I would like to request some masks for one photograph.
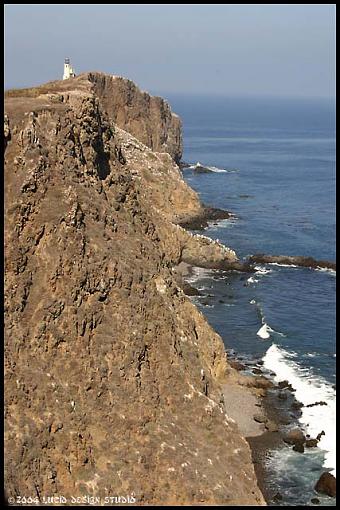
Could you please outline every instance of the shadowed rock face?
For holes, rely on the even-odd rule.
[[[190,234],[174,223],[201,213],[202,209],[196,194],[185,184],[176,165],[168,154],[155,153],[115,123],[108,110],[110,87],[97,94],[92,82],[85,76],[24,91],[13,91],[7,95],[5,107],[10,132],[5,153],[5,192],[6,214],[5,237],[5,456],[7,497],[18,494],[80,496],[133,495],[139,504],[199,504],[248,505],[265,504],[257,485],[249,448],[221,402],[221,386],[232,379],[221,340],[176,284],[171,268],[197,247],[205,258],[215,261],[238,261],[234,252]]]

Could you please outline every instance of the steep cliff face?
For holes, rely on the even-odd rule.
[[[180,118],[172,112],[168,103],[163,98],[152,96],[142,91],[130,80],[120,77],[111,76],[100,73],[88,73],[88,79],[93,84],[94,92],[100,99],[103,106],[111,118],[118,126],[132,134],[139,140],[156,152],[167,152],[178,164],[182,155],[182,135]]]
[[[5,443],[6,492],[8,496],[24,495],[40,498],[58,494],[66,497],[86,495],[127,497],[133,493],[138,504],[265,504],[257,485],[248,445],[229,418],[221,397],[221,386],[233,377],[226,360],[222,341],[176,284],[172,271],[188,245],[206,243],[173,224],[181,217],[196,214],[201,208],[196,194],[182,181],[178,169],[168,155],[155,153],[115,124],[103,99],[105,87],[98,96],[90,80],[78,79],[55,83],[36,92],[18,92],[7,99],[5,126],[5,191],[6,213],[5,238],[5,328]],[[229,250],[220,257],[234,261],[237,256]]]

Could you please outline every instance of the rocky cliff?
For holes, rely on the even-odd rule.
[[[196,194],[184,183],[175,161],[181,153],[179,122],[162,100],[148,97],[127,80],[90,72],[77,78],[20,91],[9,91],[5,103],[5,248],[5,484],[7,497],[34,497],[40,501],[49,496],[133,497],[137,504],[265,504],[255,478],[249,447],[224,406],[221,387],[234,379],[233,371],[228,365],[221,339],[176,284],[172,268],[196,251],[206,261],[237,263],[236,253],[201,237],[193,236],[176,224],[184,218],[191,218],[203,211]]]
[[[100,99],[101,103],[112,120],[120,127],[130,133],[154,151],[169,153],[178,164],[182,155],[182,135],[180,118],[172,112],[167,101],[160,97],[151,96],[147,93],[142,91],[130,80],[120,77],[111,76],[101,73],[88,73],[88,79],[93,85],[94,92]]]

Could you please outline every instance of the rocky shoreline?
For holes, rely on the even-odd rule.
[[[6,220],[5,345],[6,492],[8,497],[36,492],[40,502],[43,495],[97,495],[133,493],[141,505],[266,505],[256,478],[249,445],[245,437],[275,437],[277,424],[265,411],[264,401],[273,384],[262,373],[244,374],[227,355],[221,338],[186,296],[197,291],[184,280],[192,265],[223,270],[255,271],[250,263],[240,261],[233,250],[202,235],[193,235],[185,229],[203,230],[209,222],[234,217],[230,212],[202,205],[197,194],[185,183],[177,164],[182,155],[181,123],[165,101],[140,91],[130,80],[101,73],[84,73],[73,80],[57,81],[38,87],[6,92],[6,115],[4,124]],[[240,416],[237,399],[243,399],[248,416]],[[255,433],[268,429],[260,436]]]
[[[249,255],[244,261],[238,261],[238,266],[228,268],[248,272],[254,272],[254,264],[258,263],[263,264],[273,264],[293,266],[303,267],[313,269],[327,269],[336,271],[336,262],[325,260],[317,260],[312,257],[300,256],[276,255],[260,254]],[[187,230],[198,231],[203,231],[208,228],[210,222],[216,222],[226,219],[231,219],[236,218],[235,214],[229,211],[209,206],[202,204],[202,212],[199,213],[184,221],[178,223],[178,225]],[[200,266],[209,268],[226,269],[225,264],[221,263],[220,265]]]
[[[225,396],[225,403],[229,415],[236,423],[249,444],[259,487],[268,505],[285,505],[285,497],[277,490],[272,488],[268,482],[267,458],[273,450],[279,450],[283,448],[289,448],[301,454],[312,448],[317,448],[320,438],[325,433],[322,429],[315,439],[305,434],[298,420],[301,415],[302,404],[296,399],[294,394],[295,390],[287,380],[280,381],[276,384],[273,379],[276,374],[263,369],[263,361],[259,359],[249,360],[227,349],[228,365],[239,374],[236,385],[228,388],[228,392]],[[336,493],[334,476],[325,471],[315,482],[315,496],[311,498],[310,505],[316,505],[320,503],[320,495],[324,494],[330,497],[335,497]],[[173,270],[177,282],[188,296],[194,296],[201,295],[199,291],[186,280],[193,274],[193,266],[182,262]],[[327,405],[323,402],[315,402],[307,407],[318,405]]]

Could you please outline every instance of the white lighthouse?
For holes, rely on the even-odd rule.
[[[65,58],[64,65],[64,69],[63,80],[65,80],[76,76],[73,68],[71,67],[69,58]]]

